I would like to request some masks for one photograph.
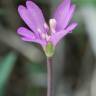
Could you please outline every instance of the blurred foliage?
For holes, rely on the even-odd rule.
[[[45,67],[41,65],[43,64],[39,64],[33,63],[32,64],[28,64],[28,66],[27,67],[31,74],[32,73],[39,73],[46,72],[45,68],[43,68]]]
[[[40,87],[36,88],[38,87],[32,87],[30,88],[29,88],[26,96],[43,96],[41,92],[42,92],[42,89],[44,94],[44,89],[43,89]]]
[[[46,0],[31,0],[38,3],[43,3],[50,2],[48,0],[44,1]],[[16,0],[16,3],[19,4],[21,2],[25,2],[27,0]]]
[[[76,5],[77,3],[77,6],[88,5],[86,4],[90,5],[91,4],[96,5],[96,0],[72,0],[72,3],[73,1]],[[57,4],[61,1],[63,0],[51,0],[52,4],[56,5]],[[42,0],[37,0],[40,1],[44,1]]]
[[[5,14],[5,10],[1,9],[0,10],[0,16],[4,16]]]
[[[13,52],[10,52],[10,53],[6,55],[3,59],[2,61],[1,59],[0,66],[0,96],[4,96],[3,95],[5,91],[4,92],[6,84],[8,80],[8,78],[9,78],[12,71],[17,58],[17,54]]]
[[[76,3],[80,6],[82,5],[86,5],[89,4],[87,5],[92,4],[96,5],[96,0],[71,0]]]
[[[46,65],[44,64],[45,65],[38,63],[39,64],[35,63],[28,63],[30,64],[26,64],[27,75],[30,80],[32,80],[34,74],[36,76],[37,75],[38,77],[38,74],[42,74],[46,72],[46,67],[45,69]],[[30,87],[27,88],[27,91],[26,96],[33,96],[31,95],[36,96],[43,96],[42,93],[44,94],[44,92],[47,92],[45,91],[44,90],[46,90],[46,88],[42,88],[42,87],[34,85],[35,84],[32,84],[28,86]],[[34,83],[32,81],[29,83]],[[41,91],[43,90],[43,92]]]

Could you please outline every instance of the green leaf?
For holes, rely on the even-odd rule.
[[[6,55],[4,59],[0,62],[0,96],[3,96],[6,84],[10,75],[10,73],[11,73],[15,63],[17,56],[17,54],[13,52],[10,52],[10,53]]]

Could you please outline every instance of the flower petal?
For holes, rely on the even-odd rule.
[[[71,6],[68,12],[65,20],[64,23],[63,27],[65,28],[68,24],[72,18],[73,14],[75,10],[76,5],[75,7],[75,5],[71,5]]]
[[[35,25],[33,20],[32,22],[31,15],[30,14],[24,6],[20,5],[18,8],[18,11],[21,17],[24,21],[29,27],[32,31],[36,32],[37,30],[36,23]]]
[[[24,41],[37,43],[41,45],[42,46],[43,46],[47,43],[45,41],[38,38],[34,36],[34,35],[31,31],[26,28],[22,27],[20,27],[17,31],[18,34],[23,36],[20,38]]]
[[[43,14],[41,10],[36,4],[31,1],[27,1],[26,4],[27,7],[29,12],[31,15],[32,22],[36,24],[35,27],[36,25],[37,29],[39,29],[43,32],[45,32],[46,31],[44,27],[45,21]]]
[[[52,35],[50,40],[53,44],[55,47],[59,41],[66,35],[69,33],[65,30],[61,30],[60,32],[56,32],[56,33]]]
[[[33,39],[35,38],[34,34],[29,30],[28,29],[24,27],[20,27],[17,31],[18,34],[24,37],[30,38]]]
[[[33,39],[31,38],[26,37],[22,37],[20,38],[24,41],[31,42],[33,42]]]
[[[73,29],[77,27],[77,23],[75,22],[71,24],[65,29],[67,30],[62,30],[53,34],[51,37],[51,43],[52,41],[55,47],[59,41],[65,36],[69,33],[71,33]]]
[[[46,42],[42,40],[38,39],[34,39],[34,40],[30,38],[22,37],[21,39],[24,41],[37,43],[41,45],[43,48],[46,44]]]
[[[66,22],[64,22],[68,13],[70,6],[70,0],[64,0],[57,8],[54,14],[53,13],[53,18],[55,18],[57,23],[57,28],[55,29],[61,29],[59,30],[64,29],[64,23]]]
[[[71,24],[66,28],[67,33],[68,32],[72,32],[72,30],[76,28],[78,24],[75,22]]]

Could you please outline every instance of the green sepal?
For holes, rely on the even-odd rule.
[[[44,48],[45,53],[47,57],[52,57],[54,55],[54,51],[55,49],[52,43],[50,42],[48,42],[48,43]]]

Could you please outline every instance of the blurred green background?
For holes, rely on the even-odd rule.
[[[19,16],[18,12],[17,11],[18,5],[23,4],[25,4],[26,0],[0,0],[0,96],[46,96],[47,81],[46,58],[44,53],[42,49],[39,45],[31,43],[27,43],[22,41],[16,32],[17,28],[22,25],[26,26]],[[56,48],[56,52],[54,57],[53,60],[53,92],[54,96],[96,96],[96,91],[95,93],[96,87],[96,68],[95,68],[96,44],[96,0],[72,0],[72,2],[76,4],[77,8],[74,16],[74,20],[78,22],[78,26],[74,31],[72,34],[68,34],[58,45]],[[31,0],[34,1],[41,8],[43,12],[47,22],[53,12],[54,8],[63,0]]]

